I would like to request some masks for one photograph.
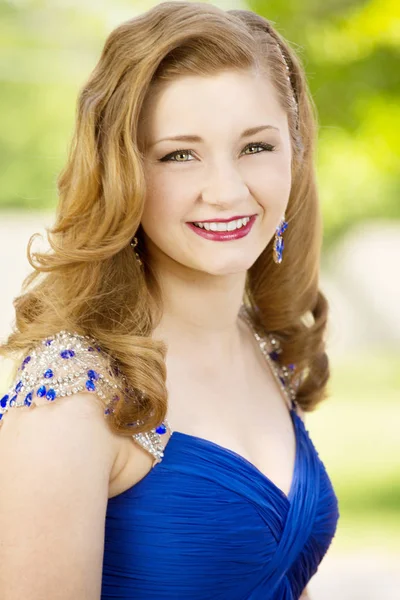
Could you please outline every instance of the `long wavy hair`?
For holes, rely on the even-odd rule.
[[[160,87],[183,76],[211,76],[227,69],[261,71],[267,73],[287,114],[292,145],[292,187],[285,217],[290,226],[285,234],[284,260],[278,265],[273,262],[272,240],[247,273],[244,299],[257,329],[274,334],[282,346],[281,364],[294,363],[301,380],[296,399],[303,411],[311,411],[325,397],[329,371],[324,339],[328,310],[327,300],[318,288],[322,230],[313,156],[317,129],[316,112],[300,59],[266,18],[245,10],[223,10],[210,4],[181,2],[163,2],[119,26],[108,36],[97,64],[78,96],[75,129],[66,163],[57,180],[59,199],[54,226],[46,231],[50,249],[45,252],[32,252],[33,234],[28,245],[28,259],[34,270],[24,281],[20,295],[14,299],[15,321],[12,332],[0,349],[0,355],[18,357],[49,335],[64,329],[92,336],[113,359],[129,383],[126,393],[110,416],[112,430],[132,436],[132,421],[137,421],[136,433],[155,427],[165,418],[167,407],[165,344],[152,338],[152,332],[162,315],[161,293],[149,260],[140,225],[146,194],[144,170],[144,151],[138,131],[146,100]],[[139,266],[130,243],[137,234],[143,267]],[[299,119],[297,128],[292,103],[293,93],[298,101]],[[277,43],[289,65],[290,83]]]

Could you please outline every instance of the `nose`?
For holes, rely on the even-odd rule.
[[[225,163],[222,165],[216,165],[210,166],[206,175],[202,193],[202,198],[205,203],[225,209],[228,209],[245,205],[248,198],[249,192],[248,187],[238,169],[229,164]]]

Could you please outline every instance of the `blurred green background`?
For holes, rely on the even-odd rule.
[[[247,3],[247,7],[267,17],[292,44],[301,57],[320,116],[320,137],[318,166],[325,221],[325,243],[327,248],[357,220],[380,217],[398,219],[400,215],[398,163],[399,155],[398,133],[400,129],[399,91],[400,3],[396,0],[374,0],[367,2],[328,0],[321,3],[314,0],[267,1],[254,0]],[[0,68],[1,78],[0,110],[3,117],[0,135],[1,176],[0,207],[22,209],[55,206],[55,178],[65,158],[66,142],[70,138],[77,92],[96,62],[106,35],[118,23],[145,10],[155,3],[122,0],[95,2],[0,0],[0,18],[2,27]],[[214,2],[224,8],[235,7],[238,2]]]
[[[306,0],[230,2],[212,2],[222,8],[248,8],[268,18],[298,53],[303,63],[319,116],[319,135],[317,167],[324,226],[323,266],[329,299],[329,289],[342,289],[337,281],[345,262],[332,261],[332,256],[349,256],[353,254],[336,254],[344,241],[366,224],[378,225],[378,239],[385,239],[385,228],[379,237],[379,224],[393,225],[395,247],[400,248],[399,149],[400,115],[400,3],[396,0],[373,0],[362,2],[351,0]],[[148,9],[156,3],[121,0],[75,2],[59,1],[0,0],[0,106],[2,121],[0,132],[0,215],[14,215],[54,210],[56,202],[56,178],[64,163],[72,131],[77,93],[97,61],[105,38],[115,25]],[[400,353],[398,339],[400,315],[393,310],[390,318],[397,319],[396,328],[392,327],[383,301],[384,290],[371,319],[367,318],[351,332],[351,319],[342,321],[344,330],[349,322],[350,334],[338,334],[333,321],[332,330],[338,344],[331,357],[330,398],[305,420],[339,495],[341,518],[332,549],[335,553],[358,552],[368,549],[378,553],[400,553]],[[377,269],[366,276],[372,288],[365,287],[364,296],[348,296],[346,301],[354,304],[357,313],[372,296]],[[390,268],[390,255],[381,262],[388,268],[388,279],[396,277],[396,268]],[[373,320],[374,337],[363,335]],[[342,304],[338,299],[336,306],[339,315]]]

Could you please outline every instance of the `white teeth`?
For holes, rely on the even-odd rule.
[[[208,231],[233,231],[241,228],[247,224],[250,220],[250,217],[243,218],[222,223],[223,222],[209,222],[205,223],[197,222],[193,223],[198,227],[206,229]]]

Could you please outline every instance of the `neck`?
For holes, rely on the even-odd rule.
[[[206,352],[209,357],[224,357],[225,361],[234,356],[240,346],[243,331],[238,314],[243,301],[246,273],[219,276],[191,270],[177,270],[163,269],[158,279],[161,286],[163,302],[163,314],[160,322],[152,333],[155,338],[162,339],[167,343],[169,351],[178,354],[189,352]]]

